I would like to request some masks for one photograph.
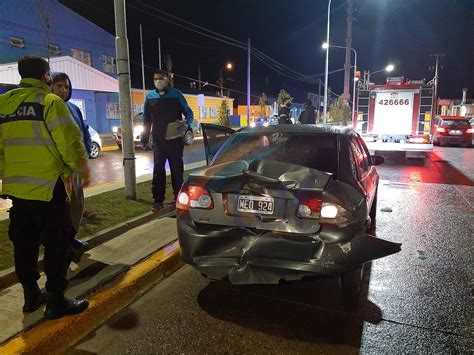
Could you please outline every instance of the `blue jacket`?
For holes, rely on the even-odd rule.
[[[167,88],[164,95],[160,95],[157,89],[148,93],[145,100],[144,109],[144,129],[143,136],[146,142],[151,131],[154,141],[164,141],[166,133],[167,125],[178,120],[182,120],[182,115],[184,115],[189,126],[193,121],[193,113],[182,93],[178,89],[172,88]]]
[[[81,130],[82,135],[85,147],[88,154],[89,155],[90,155],[92,148],[92,144],[91,137],[88,124],[84,122],[82,114],[79,108],[74,104],[70,102],[66,102],[67,105],[75,121]]]

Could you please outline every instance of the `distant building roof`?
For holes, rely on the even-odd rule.
[[[69,56],[50,58],[50,63],[51,71],[62,72],[66,73],[71,79],[73,89],[106,92],[118,92],[118,80]],[[4,64],[0,64],[0,84],[18,84],[21,78],[18,72],[18,67],[17,63],[8,63]]]

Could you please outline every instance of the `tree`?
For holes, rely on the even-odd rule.
[[[220,105],[218,112],[218,123],[223,126],[230,127],[230,121],[229,112],[229,108],[226,100],[223,100]]]
[[[346,125],[350,122],[351,114],[351,110],[349,106],[341,95],[338,99],[335,105],[332,105],[329,111],[328,122],[333,124],[340,125]]]
[[[293,99],[287,91],[283,89],[281,89],[278,95],[277,102],[279,106],[284,106],[286,103],[287,102],[292,100]]]
[[[265,93],[262,93],[262,94],[259,99],[260,113],[260,117],[265,117],[267,116],[267,112],[266,108],[268,99]]]

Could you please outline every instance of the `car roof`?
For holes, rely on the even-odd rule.
[[[308,133],[319,134],[342,135],[347,135],[355,132],[352,127],[342,126],[327,126],[312,124],[282,124],[266,127],[252,127],[254,128],[246,127],[242,128],[237,132],[244,132],[267,133],[283,133],[287,132],[296,133]]]

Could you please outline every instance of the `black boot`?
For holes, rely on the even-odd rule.
[[[24,294],[24,298],[25,302],[23,308],[23,312],[30,313],[36,311],[46,300],[47,293],[45,289],[40,289],[37,283],[36,282],[29,284],[22,284]]]
[[[67,315],[71,315],[80,313],[87,309],[89,304],[88,299],[69,299],[65,298],[63,293],[58,293],[48,292],[47,298],[47,302],[45,311],[44,315],[46,319],[57,319]]]

